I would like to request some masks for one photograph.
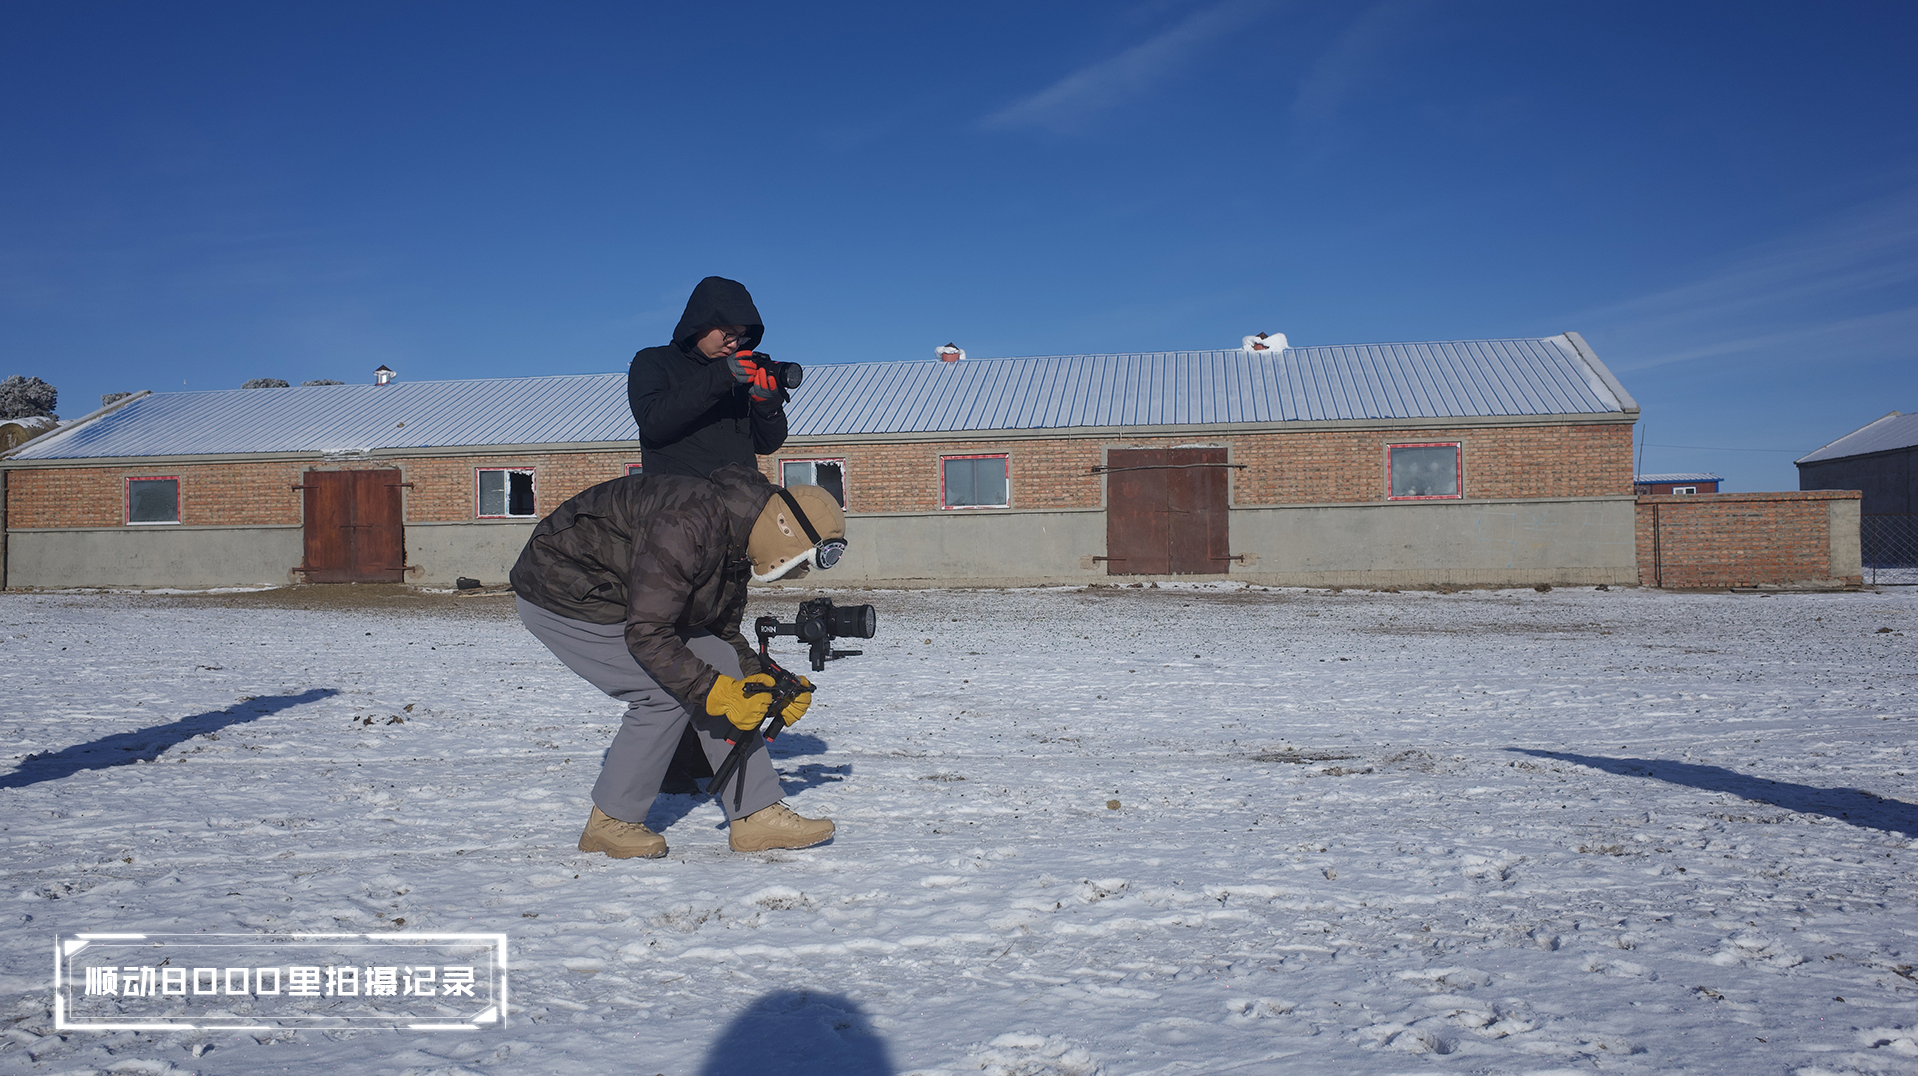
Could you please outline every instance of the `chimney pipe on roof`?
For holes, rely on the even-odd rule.
[[[380,365],[374,373],[376,386],[383,386],[388,384],[394,380],[397,376],[395,372],[384,365]]]
[[[965,351],[954,344],[949,342],[948,344],[934,349],[940,361],[949,362],[956,362],[965,359]]]
[[[1276,350],[1286,350],[1289,346],[1286,336],[1282,333],[1270,334],[1263,332],[1253,335],[1244,337],[1242,341],[1242,350],[1249,353],[1257,353]]]

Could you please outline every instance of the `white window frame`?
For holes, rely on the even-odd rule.
[[[940,500],[942,510],[956,511],[1006,509],[1011,507],[1011,481],[1009,453],[995,453],[943,454],[939,456]],[[956,505],[950,503],[946,483],[946,466],[951,460],[998,459],[1004,461],[1005,471],[1005,502],[1000,504]]]
[[[779,459],[779,476],[781,485],[788,485],[785,479],[785,467],[790,464],[806,464],[810,469],[808,479],[804,484],[818,485],[817,479],[817,465],[823,463],[838,465],[840,471],[841,507],[845,508],[845,501],[851,499],[848,487],[848,471],[845,458],[819,457],[795,457]]]
[[[179,475],[160,475],[156,476],[127,476],[123,482],[123,517],[127,526],[161,526],[180,525],[183,512],[181,481]],[[132,515],[132,483],[146,481],[171,481],[174,485],[174,518],[169,520],[133,520]]]
[[[1415,442],[1387,444],[1386,449],[1385,474],[1386,500],[1393,501],[1460,500],[1464,498],[1463,456],[1462,442]],[[1392,464],[1392,455],[1395,450],[1416,448],[1452,448],[1455,455],[1455,493],[1449,494],[1397,495],[1393,493]]]
[[[528,467],[475,467],[475,519],[538,519],[537,469]],[[492,472],[500,472],[508,475],[502,493],[503,505],[508,511],[503,514],[485,514],[483,510],[482,475]],[[522,514],[510,512],[512,501],[512,487],[510,474],[526,474],[532,487],[533,503],[532,511]]]
[[[1673,486],[1670,491],[1671,494],[1678,495],[1696,495],[1698,491],[1696,484],[1687,486]]]

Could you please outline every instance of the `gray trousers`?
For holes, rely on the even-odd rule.
[[[656,682],[634,658],[624,642],[624,624],[601,625],[566,618],[516,597],[519,616],[527,628],[569,668],[608,695],[628,705],[591,795],[596,805],[612,819],[644,823],[686,725],[690,722],[711,764],[716,768],[732,749],[725,736],[739,733],[726,719],[706,715],[702,700],[682,700]],[[756,742],[742,767],[746,781],[737,811],[733,806],[737,775],[730,779],[719,797],[729,818],[745,817],[782,799],[782,788],[763,741]],[[704,631],[683,639],[690,651],[723,674],[737,678],[741,672],[737,653],[729,644]]]

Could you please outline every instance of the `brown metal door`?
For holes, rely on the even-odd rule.
[[[1229,563],[1229,535],[1225,449],[1183,448],[1162,450],[1109,450],[1107,459],[1108,501],[1107,570],[1115,575],[1224,574]]]
[[[308,471],[303,478],[305,501],[305,552],[302,570],[308,582],[399,582],[403,580],[404,548],[399,473],[398,469],[345,471]]]

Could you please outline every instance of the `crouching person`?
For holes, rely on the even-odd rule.
[[[664,856],[667,841],[643,825],[667,767],[689,722],[715,767],[732,749],[725,737],[758,727],[773,701],[768,693],[747,693],[747,684],[772,683],[741,631],[749,581],[767,582],[830,566],[844,549],[844,515],[832,495],[815,486],[775,487],[751,467],[735,464],[719,468],[709,480],[673,475],[635,474],[588,488],[539,522],[510,575],[522,621],[563,663],[602,691],[628,705],[592,792],[594,805],[578,848],[619,858]],[[744,794],[716,796],[729,816],[729,844],[736,851],[807,847],[833,837],[831,820],[804,818],[780,803],[782,790],[763,741],[756,741],[743,766]],[[812,699],[809,693],[799,696],[780,713],[788,726],[801,717]]]

